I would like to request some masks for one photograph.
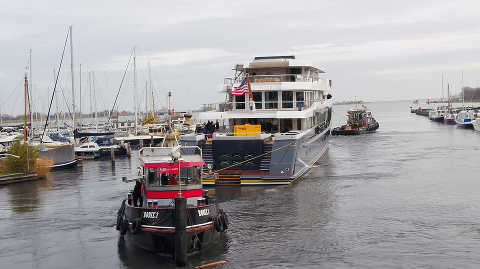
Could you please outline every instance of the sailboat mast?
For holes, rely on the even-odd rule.
[[[463,70],[462,72],[462,102],[463,110],[465,110],[464,97],[464,93],[463,78]]]
[[[80,125],[80,129],[82,125],[82,111],[81,106],[82,102],[81,98],[82,94],[81,87],[81,63],[79,66],[79,109]]]
[[[137,94],[137,83],[136,64],[136,46],[134,46],[134,92],[135,90],[134,97],[134,103],[135,121],[135,135],[139,134],[138,133],[138,113]]]
[[[449,84],[447,84],[448,99],[448,108],[450,112],[452,110],[452,106],[450,98],[449,88]]]
[[[443,73],[442,76],[442,103],[444,107],[444,86],[443,77]]]
[[[148,117],[148,101],[146,97],[145,99],[145,109],[146,107],[145,114],[145,121]],[[145,82],[145,95],[147,98],[148,94],[148,82]]]
[[[91,72],[89,72],[89,78],[88,76],[89,84],[89,89],[90,105],[90,121],[93,125],[92,120],[93,111],[92,106],[92,95],[91,90],[92,86],[91,79]]]
[[[70,40],[71,58],[71,67],[72,85],[72,96],[73,114],[73,131],[75,130],[76,126],[76,119],[75,115],[76,113],[75,100],[74,81],[74,73],[73,54],[73,40],[72,36],[73,32],[73,26],[70,26]],[[75,145],[75,141],[74,139],[74,143]]]
[[[110,112],[111,112],[109,108],[109,103],[108,99],[109,101],[108,92],[108,79],[106,70],[106,66],[105,69],[105,86],[106,96],[107,110],[107,114],[108,112],[107,117],[109,123],[110,119],[110,115],[111,117]]]
[[[92,70],[93,91],[94,101],[95,119],[95,132],[98,132],[98,112],[97,107],[95,85],[96,85],[95,80],[94,70],[93,72]]]
[[[151,115],[154,116],[154,105],[153,90],[151,78],[150,66],[150,62],[148,63],[149,65],[149,75],[150,91],[151,107]]]
[[[33,115],[30,107],[30,141],[33,137]],[[30,51],[30,86],[32,83],[32,48]],[[30,103],[31,101],[33,96],[32,95],[32,89],[29,85],[29,88],[28,93],[30,97],[30,98],[28,99]]]
[[[27,140],[27,105],[27,96],[28,90],[27,92],[28,84],[27,78],[27,74],[25,71],[25,76],[24,93],[25,105],[24,108],[24,142],[28,141]]]
[[[59,131],[59,115],[58,98],[58,94],[56,88],[54,88],[54,94],[56,106],[56,121],[57,131]],[[54,79],[55,81],[56,76],[56,72],[57,71],[53,70]]]

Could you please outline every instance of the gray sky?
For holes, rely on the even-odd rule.
[[[311,58],[321,63],[326,71],[324,78],[333,79],[332,94],[335,101],[352,100],[383,101],[442,97],[441,77],[444,76],[444,96],[449,82],[451,93],[459,93],[462,85],[476,87],[480,84],[480,1],[356,1],[352,0],[338,1],[127,1],[30,1],[18,0],[0,2],[0,93],[2,114],[23,114],[23,78],[29,63],[29,53],[32,49],[32,86],[34,90],[37,110],[47,112],[54,84],[53,70],[58,69],[69,27],[73,24],[73,44],[77,109],[79,109],[79,65],[82,64],[82,112],[90,112],[88,74],[95,78],[97,109],[111,108],[134,47],[137,45],[139,101],[141,110],[145,110],[145,84],[148,79],[148,65],[150,61],[152,81],[155,92],[156,104],[166,105],[166,92],[172,92],[172,104],[176,111],[199,108],[203,103],[222,102],[225,96],[214,92],[215,86],[235,73],[231,70],[234,63],[252,60],[254,56],[294,55],[298,58]],[[131,62],[117,102],[119,110],[133,111],[133,71]],[[65,92],[65,98],[70,99],[71,92],[70,69],[70,48],[68,42],[58,84]]]

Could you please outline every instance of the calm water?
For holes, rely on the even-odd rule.
[[[332,137],[327,158],[305,177],[288,186],[272,187],[229,187],[217,188],[213,191],[230,218],[230,230],[208,250],[188,258],[188,268],[206,263],[224,260],[228,263],[217,268],[476,268],[480,262],[480,194],[479,171],[480,133],[428,121],[426,117],[410,114],[410,102],[383,102],[367,104],[381,125],[376,134],[352,137]],[[139,163],[135,155],[131,158],[117,158],[114,164],[109,160],[85,161],[83,168],[52,172],[47,179],[4,186],[0,187],[0,268],[174,268],[174,261],[138,250],[123,240],[114,228],[116,212],[127,191],[134,186],[121,181],[122,176],[133,178]],[[347,108],[353,108],[347,105],[334,107],[334,127],[343,124]]]

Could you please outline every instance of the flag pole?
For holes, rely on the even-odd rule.
[[[247,81],[249,93],[250,101],[254,100],[253,99],[253,96],[251,88],[249,75],[247,72]]]

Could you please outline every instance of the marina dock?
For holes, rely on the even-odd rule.
[[[0,185],[15,183],[27,181],[35,180],[38,178],[36,172],[32,172],[30,173],[17,173],[9,175],[1,176],[0,177]]]

